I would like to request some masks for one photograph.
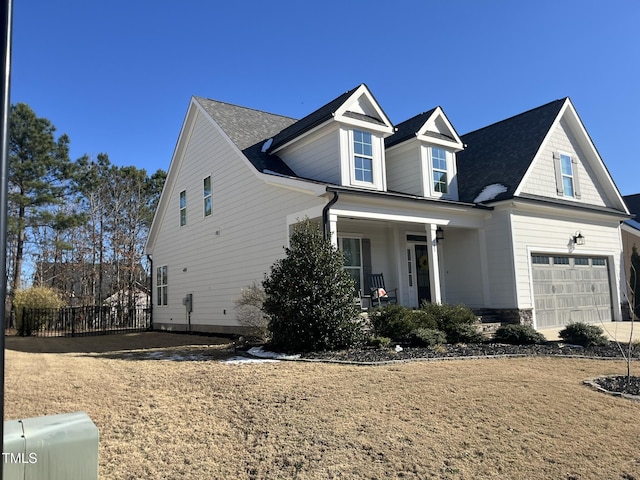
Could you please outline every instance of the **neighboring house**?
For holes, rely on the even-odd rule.
[[[361,291],[367,292],[368,273],[383,273],[387,288],[397,288],[399,303],[416,308],[422,301],[460,303],[507,320],[533,324],[536,328],[566,324],[573,321],[621,320],[622,254],[619,224],[630,215],[613,181],[568,97],[561,99],[460,137],[442,109],[437,107],[394,126],[365,84],[358,86],[300,120],[198,97],[191,99],[146,246],[153,263],[154,328],[177,330],[188,329],[229,333],[243,331],[235,317],[234,302],[243,287],[262,280],[275,260],[283,257],[291,226],[306,216],[321,223],[327,237],[345,253],[346,267]],[[192,294],[192,312],[187,313],[183,299]]]
[[[622,242],[624,255],[624,270],[627,283],[631,282],[633,277],[631,274],[631,258],[634,246],[640,255],[640,193],[623,197],[628,209],[635,217],[624,222],[621,227]],[[628,299],[632,299],[631,291],[632,293],[633,286],[629,284],[626,290]],[[631,315],[627,308],[627,316]],[[636,273],[640,278],[640,271]],[[640,302],[639,298],[636,303]]]

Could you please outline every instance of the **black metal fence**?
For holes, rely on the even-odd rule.
[[[133,308],[113,306],[79,306],[77,307],[66,307],[58,309],[34,309],[24,308],[18,314],[16,320],[18,334],[22,336],[85,336],[151,330],[150,310],[146,308]]]

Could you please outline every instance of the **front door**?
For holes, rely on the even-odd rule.
[[[416,244],[415,246],[416,278],[418,301],[419,306],[424,301],[430,302],[431,300],[429,265],[428,250],[427,245]]]

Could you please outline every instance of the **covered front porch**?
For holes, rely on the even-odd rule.
[[[323,209],[320,215],[297,215],[298,220],[307,216],[322,223],[326,237],[345,254],[345,269],[351,274],[364,301],[363,307],[368,307],[368,297],[371,293],[370,274],[383,274],[386,291],[397,289],[397,302],[403,306],[417,307],[424,301],[439,303],[463,304],[472,308],[489,308],[490,297],[483,216],[486,211],[473,205],[456,202],[438,201],[396,194],[366,194],[341,190]],[[289,223],[296,223],[292,215]]]

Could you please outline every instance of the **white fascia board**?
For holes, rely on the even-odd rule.
[[[346,126],[358,128],[364,130],[377,132],[382,134],[383,138],[385,138],[395,133],[395,129],[391,126],[385,125],[381,125],[349,117],[336,115],[335,120]]]
[[[447,128],[451,137],[453,138],[453,142],[447,142],[454,148],[463,149],[464,145],[450,121],[440,106],[438,106],[416,134],[418,138],[424,141],[431,141],[431,137],[425,135],[426,131],[430,131],[429,127],[434,124],[438,118],[442,120]]]
[[[355,91],[335,112],[335,117],[340,119],[340,121],[348,123],[355,120],[348,117],[344,117],[344,114],[348,111],[350,106],[362,96],[365,96],[370,104],[376,112],[381,120],[385,123],[385,127],[379,126],[377,127],[388,128],[391,132],[390,134],[394,132],[394,128],[392,123],[373,96],[365,84],[361,84]],[[368,127],[369,123],[365,122],[361,122]]]
[[[592,210],[589,209],[589,205],[576,205],[576,208],[559,204],[554,204],[551,202],[537,202],[526,199],[519,200],[517,199],[511,199],[502,201],[510,204],[511,207],[520,211],[526,211],[540,214],[541,216],[553,214],[560,216],[565,216],[569,218],[585,220],[588,219],[612,222],[616,223],[627,218],[625,214],[620,213]],[[495,204],[490,205],[495,207],[500,201]]]
[[[181,167],[186,144],[191,137],[195,121],[197,110],[193,107],[198,104],[194,97],[192,97],[186,114],[180,132],[170,163],[166,178],[154,217],[152,222],[144,249],[144,253],[148,254],[152,253],[157,235],[158,230],[163,218],[179,171]]]
[[[458,143],[430,136],[422,135],[418,135],[416,138],[422,142],[429,144],[438,145],[450,148],[455,152],[460,151],[464,149],[462,142]]]
[[[640,224],[638,224],[638,228],[635,228],[633,225],[626,222],[621,223],[621,229],[626,232],[638,237],[640,237]]]

